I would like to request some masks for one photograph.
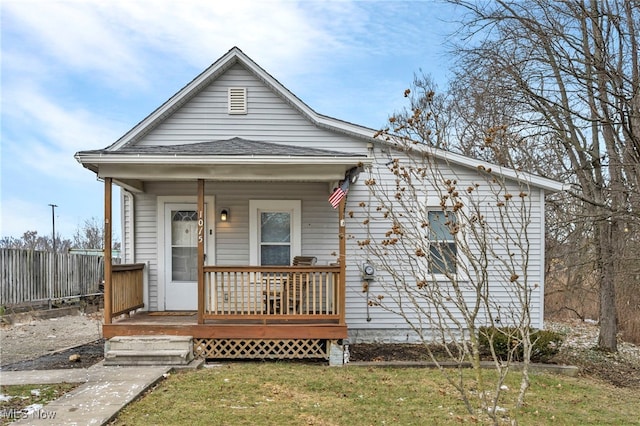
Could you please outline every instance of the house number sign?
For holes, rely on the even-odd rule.
[[[203,211],[199,209],[198,214],[198,244],[203,243],[204,239],[204,224]]]

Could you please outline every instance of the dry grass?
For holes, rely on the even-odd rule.
[[[318,364],[275,362],[260,363],[248,362],[244,363],[228,363],[218,367],[172,375],[145,396],[125,409],[113,424],[120,425],[162,425],[179,424],[202,425],[355,425],[392,424],[413,425],[475,423],[487,420],[482,415],[470,416],[465,410],[455,390],[448,385],[438,371],[407,368],[357,367],[333,368]],[[640,402],[635,389],[620,389],[595,380],[540,374],[532,376],[532,386],[524,409],[509,414],[521,424],[640,424],[636,414],[640,412]],[[506,393],[506,406],[510,406],[516,395],[514,375]]]
[[[79,384],[60,383],[62,384],[32,385],[4,385],[0,386],[0,393],[2,396],[0,403],[0,425],[9,425],[13,420],[22,419],[27,419],[42,418],[47,415],[51,415],[55,418],[56,413],[49,413],[44,406],[48,403],[60,397],[64,394],[76,388]],[[35,410],[35,414],[22,411],[31,405]]]

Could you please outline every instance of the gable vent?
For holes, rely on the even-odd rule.
[[[228,110],[229,114],[247,114],[247,98],[246,100],[247,88],[228,88]]]

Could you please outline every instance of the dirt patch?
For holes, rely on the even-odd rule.
[[[357,361],[370,362],[401,361],[423,361],[428,362],[432,361],[425,348],[419,344],[380,344],[382,343],[365,344],[361,344],[350,345],[350,361],[357,362]],[[443,348],[437,347],[433,347],[432,352],[437,359],[449,359],[448,355]]]
[[[26,316],[14,324],[4,325],[0,328],[0,361],[1,369],[5,370],[7,365],[14,365],[20,362],[41,359],[40,363],[44,364],[47,357],[52,360],[52,365],[60,365],[60,352],[83,345],[95,346],[96,342],[102,339],[101,329],[102,319],[102,312],[97,312],[87,316],[76,312],[76,315],[67,316],[45,319],[38,319]],[[71,367],[66,368],[75,368],[76,363]]]
[[[53,369],[62,369],[87,368],[104,359],[104,339],[99,340],[58,352],[45,355],[29,360],[20,361],[2,366],[2,371],[46,370]],[[74,360],[69,360],[72,356]]]

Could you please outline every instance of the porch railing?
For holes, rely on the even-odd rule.
[[[204,319],[301,319],[339,321],[344,318],[344,309],[339,277],[340,266],[250,266],[246,267],[234,266],[205,266],[205,296]]]
[[[111,306],[111,317],[123,314],[144,307],[143,296],[143,278],[144,264],[121,264],[112,266]]]

